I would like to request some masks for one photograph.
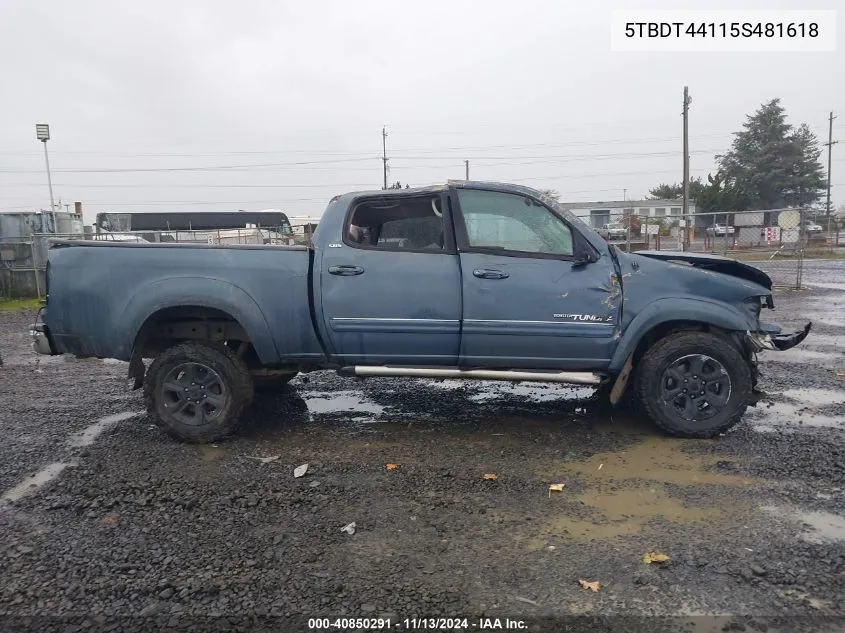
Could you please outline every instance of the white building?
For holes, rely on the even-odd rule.
[[[667,218],[671,220],[681,219],[683,212],[683,200],[629,200],[625,201],[608,201],[561,203],[564,207],[594,228],[599,228],[607,223],[621,220],[625,213],[644,217],[657,218]],[[696,211],[694,201],[690,200],[688,206],[688,214],[693,215]]]

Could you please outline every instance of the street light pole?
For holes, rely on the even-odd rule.
[[[58,234],[58,228],[56,218],[55,204],[54,199],[51,176],[48,152],[47,147],[47,142],[50,138],[49,124],[36,124],[36,131],[38,140],[42,141],[44,148],[45,159],[50,199],[50,205],[53,224],[53,232]]]

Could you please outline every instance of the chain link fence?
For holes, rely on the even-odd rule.
[[[583,219],[607,241],[628,252],[643,250],[679,251],[716,254],[745,261],[767,272],[778,287],[801,288],[804,258],[822,256],[845,246],[845,226],[841,221],[825,220],[816,222],[808,211],[796,209],[777,209],[731,213],[696,213],[685,223],[682,215],[655,216],[637,215],[630,210]],[[123,242],[226,244],[309,245],[317,224],[292,225],[292,232],[261,228],[248,228],[193,231],[132,231],[92,234],[34,234],[28,237],[0,238],[0,297],[43,297],[48,247],[51,239],[90,239]]]
[[[643,250],[677,251],[714,254],[744,261],[767,272],[772,277],[775,287],[801,288],[804,257],[826,256],[845,246],[845,227],[829,218],[816,222],[811,213],[804,209],[773,209],[727,213],[697,213],[686,218],[678,212],[664,216],[640,215],[630,209],[615,213],[606,213],[583,219],[607,241],[628,252]]]
[[[26,237],[0,238],[0,298],[43,298],[46,285],[46,266],[49,247],[52,240],[90,240],[126,243],[189,243],[215,245],[244,245],[248,244],[282,246],[309,244],[316,225],[310,224],[302,226],[292,226],[293,231],[258,228],[249,228],[182,231],[141,231],[105,232],[94,234],[74,234],[37,233]]]
[[[36,263],[34,238],[0,238],[0,297],[7,298],[16,298],[43,297],[44,275]]]

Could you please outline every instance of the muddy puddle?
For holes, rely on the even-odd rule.
[[[190,447],[200,458],[203,462],[210,463],[214,463],[222,460],[228,456],[228,450],[219,444],[203,444]]]
[[[350,391],[325,392],[303,398],[308,408],[309,413],[313,416],[347,413],[352,421],[364,421],[373,420],[384,412],[384,407],[374,402],[366,400],[359,391]]]
[[[831,351],[824,352],[803,347],[797,347],[786,351],[764,351],[759,354],[759,358],[764,362],[812,364],[830,368],[845,367],[845,349],[835,349]]]
[[[495,381],[471,382],[460,380],[425,380],[420,383],[433,391],[457,392],[463,389],[471,391],[466,397],[467,403],[496,408],[510,399],[514,405],[522,405],[526,399],[529,405],[535,403],[577,403],[588,398],[594,393],[594,389],[535,383],[510,383]],[[350,422],[363,423],[383,420],[389,406],[380,404],[367,398],[366,393],[355,390],[317,392],[302,396],[311,416],[347,414]],[[390,413],[390,418],[430,418],[437,413],[427,409],[418,411],[394,412]],[[397,395],[395,390],[385,389],[378,392],[379,396],[390,398]]]
[[[533,402],[548,402],[577,401],[584,400],[593,395],[595,389],[584,387],[566,387],[537,383],[505,384],[500,383],[486,386],[482,392],[472,395],[468,399],[474,402],[489,402],[509,398],[526,398]]]
[[[564,492],[550,495],[545,516],[528,528],[516,518],[501,512],[492,514],[492,520],[510,522],[511,517],[519,528],[515,537],[527,549],[537,549],[565,540],[586,542],[639,534],[643,531],[667,523],[677,524],[700,523],[711,526],[716,523],[742,521],[743,510],[733,503],[728,513],[723,498],[690,506],[672,492],[679,487],[718,486],[742,488],[754,485],[754,479],[713,471],[716,462],[726,459],[684,452],[688,442],[660,437],[649,437],[635,443],[624,450],[603,452],[581,461],[553,460],[536,469],[535,476],[547,483],[565,483]]]
[[[802,540],[813,543],[845,542],[845,517],[828,512],[812,511],[806,511],[796,508],[777,506],[762,506],[763,511],[775,517],[795,524],[796,537]]]
[[[782,394],[788,402],[761,402],[757,407],[748,410],[746,418],[756,430],[764,432],[804,427],[837,428],[845,428],[845,415],[831,415],[820,410],[820,408],[845,404],[845,391],[840,391],[808,388],[802,389],[786,390]]]
[[[594,389],[587,387],[576,387],[538,382],[527,382],[515,383],[496,381],[479,381],[447,380],[440,381],[432,380],[427,380],[423,383],[436,389],[451,390],[456,390],[466,387],[478,392],[468,397],[471,402],[485,402],[508,398],[527,398],[536,402],[576,401],[588,398],[594,393]]]

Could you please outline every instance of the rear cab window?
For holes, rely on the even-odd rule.
[[[416,196],[380,198],[365,200],[355,205],[348,217],[343,232],[343,239],[345,244],[354,248],[377,250],[431,253],[454,253],[454,249],[449,247],[450,241],[443,212],[443,199],[440,194]]]

